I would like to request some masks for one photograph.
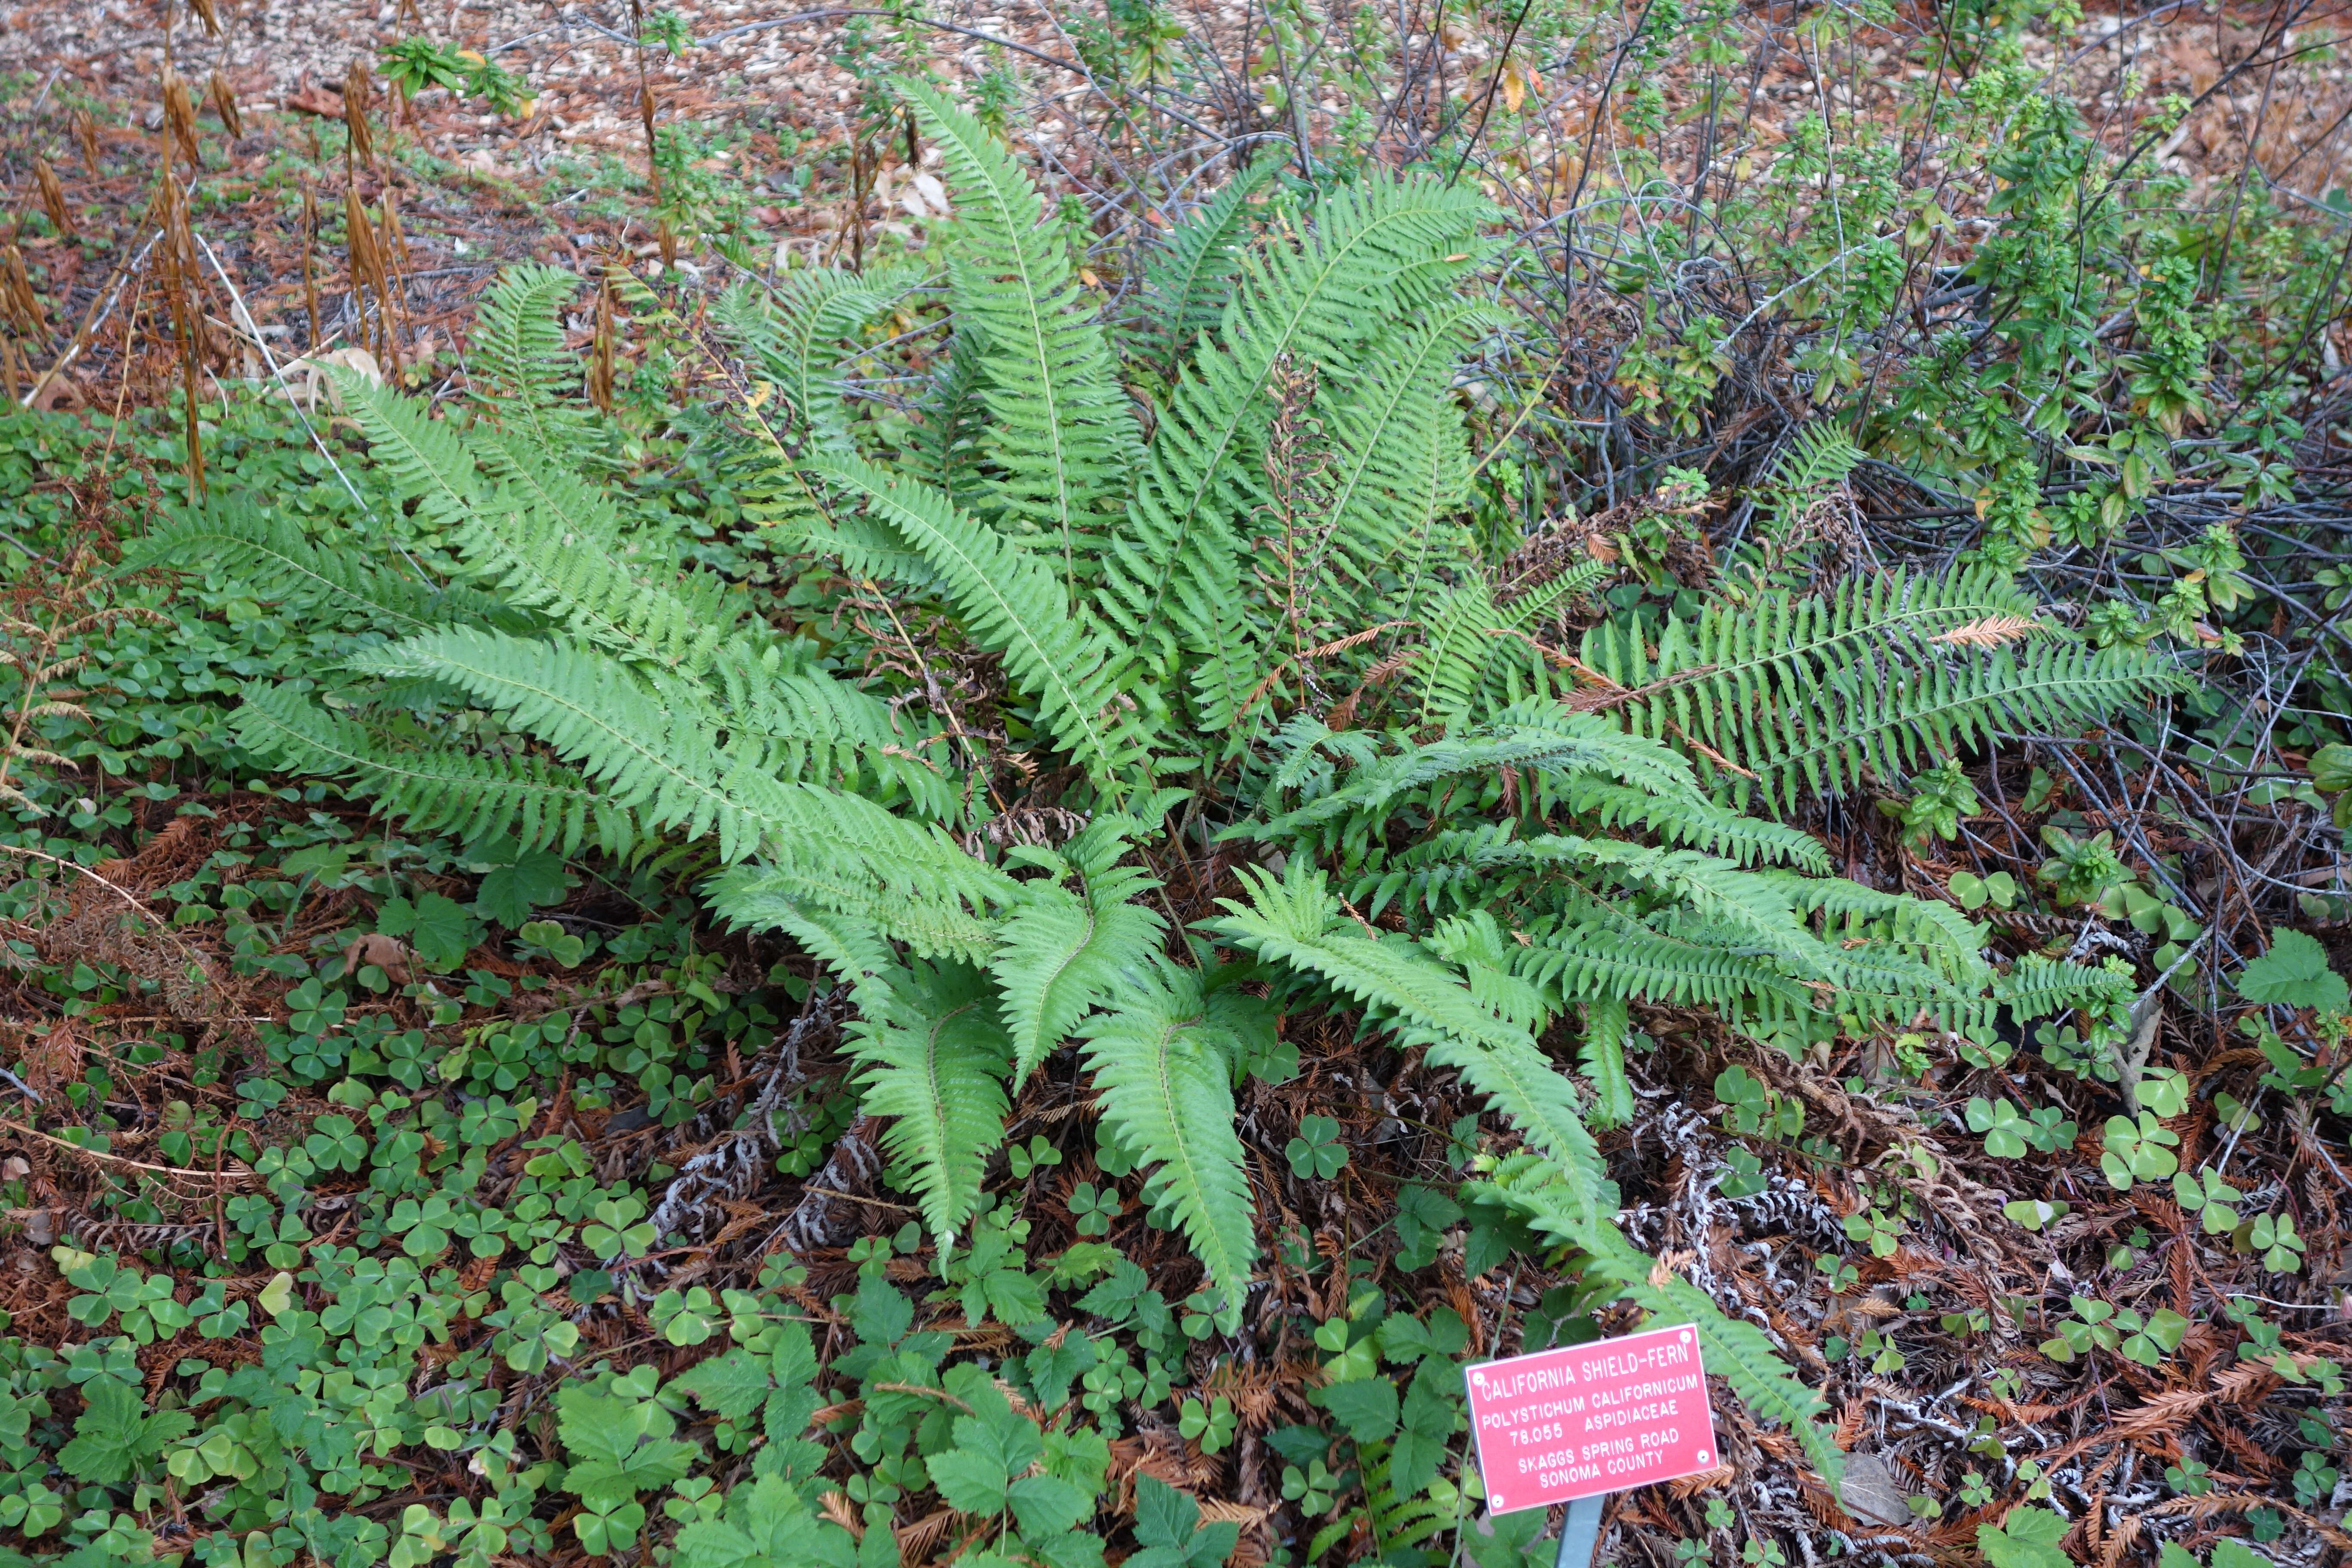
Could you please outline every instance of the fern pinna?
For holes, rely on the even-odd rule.
[[[866,325],[922,278],[794,272],[765,295],[739,289],[717,311],[762,384],[740,421],[772,552],[787,572],[867,584],[947,624],[1003,672],[998,747],[756,619],[739,587],[688,563],[677,532],[597,479],[608,445],[543,321],[573,280],[541,268],[510,274],[485,308],[478,410],[444,419],[393,391],[350,384],[346,398],[443,584],[407,556],[352,564],[357,541],[311,541],[249,500],[184,518],[150,538],[132,563],[222,563],[291,609],[364,632],[333,693],[257,687],[237,721],[245,745],[467,836],[633,855],[690,840],[713,860],[704,896],[727,921],[790,934],[850,989],[859,1087],[940,1245],[952,1247],[981,1205],[1012,1095],[1066,1048],[1092,1077],[1106,1142],[1137,1159],[1157,1213],[1184,1232],[1234,1323],[1257,1258],[1250,1171],[1236,1129],[1236,1086],[1272,1069],[1281,1013],[1344,1012],[1483,1094],[1518,1142],[1480,1181],[1609,1292],[1702,1326],[1716,1367],[1836,1476],[1816,1400],[1774,1357],[1769,1340],[1632,1249],[1590,1129],[1631,1116],[1623,1051],[1634,1006],[1699,1005],[1782,1048],[1890,1022],[1986,1039],[1998,1014],[2107,1005],[2114,980],[2040,962],[2002,969],[1960,910],[1838,879],[1811,836],[1740,809],[1751,795],[1774,810],[2011,724],[2078,719],[2162,684],[2144,656],[2090,653],[1991,575],[1874,580],[1820,600],[1752,596],[1650,631],[1609,621],[1571,655],[1544,631],[1604,570],[1596,562],[1508,588],[1465,522],[1472,449],[1454,382],[1465,353],[1507,319],[1476,294],[1488,210],[1469,190],[1415,176],[1295,189],[1263,165],[1211,205],[1148,270],[1146,321],[1116,331],[1070,260],[1076,241],[1003,146],[931,89],[907,84],[906,103],[943,153],[959,217],[943,238],[946,345],[911,423],[861,395]],[[1065,843],[991,849],[991,813],[1043,804],[1085,821]],[[533,740],[525,749],[452,746],[415,717],[467,710]],[[1188,913],[1158,869],[1177,859],[1240,865]],[[1577,1076],[1538,1044],[1564,1018],[1582,1037]]]

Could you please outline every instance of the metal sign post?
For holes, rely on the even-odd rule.
[[[1591,1568],[1596,1552],[1604,1510],[1605,1496],[1596,1495],[1575,1500],[1567,1503],[1555,1568]]]

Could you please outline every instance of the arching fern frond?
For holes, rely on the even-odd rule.
[[[125,574],[160,567],[186,571],[221,571],[236,575],[261,598],[282,601],[288,609],[332,620],[356,616],[400,632],[421,630],[453,621],[501,618],[520,622],[498,602],[464,589],[444,592],[393,571],[378,569],[347,551],[315,546],[293,518],[267,510],[246,498],[215,495],[201,510],[178,516],[127,547],[119,571]]]
[[[1583,660],[1629,690],[1672,679],[1675,684],[1623,705],[1624,723],[1638,733],[1681,742],[1737,803],[1756,795],[1781,814],[1805,791],[1838,793],[1855,786],[1867,768],[1890,776],[1908,773],[1927,755],[1948,755],[1994,732],[2066,730],[2178,686],[2178,677],[2155,655],[2124,647],[2100,650],[2037,619],[2039,606],[1996,570],[1975,567],[1945,578],[1901,574],[1851,580],[1822,599],[1764,591],[1745,603],[1716,602],[1693,619],[1672,619],[1653,647],[1619,622],[1605,623],[1586,636]],[[1725,773],[1717,757],[1753,777]]]
[[[526,848],[549,847],[569,856],[590,845],[614,856],[633,853],[642,841],[642,829],[631,811],[573,771],[532,756],[459,752],[406,742],[331,712],[291,686],[248,685],[230,721],[239,743],[294,773],[340,778],[356,791],[379,797],[385,809],[421,832],[446,831],[467,840],[510,837]]]
[[[1145,260],[1140,330],[1172,375],[1177,361],[1201,334],[1215,327],[1238,266],[1251,210],[1248,200],[1281,172],[1290,159],[1286,152],[1262,154],[1176,226]]]
[[[576,635],[651,664],[690,668],[708,658],[735,619],[715,587],[680,595],[671,552],[665,542],[627,531],[606,493],[559,470],[514,434],[494,431],[458,433],[397,391],[343,375],[345,398],[399,491],[458,547],[476,579],[499,584],[511,602],[560,620]],[[494,485],[477,467],[481,456],[489,456],[501,481]]]
[[[1102,1113],[1125,1146],[1153,1164],[1144,1184],[1147,1201],[1169,1209],[1227,1301],[1226,1319],[1237,1321],[1255,1252],[1251,1196],[1235,1122],[1226,1048],[1210,1037],[1215,1031],[1194,973],[1161,962],[1122,989],[1116,1009],[1095,1016],[1084,1027],[1086,1058],[1102,1096]]]
[[[1452,392],[1456,369],[1472,336],[1500,324],[1501,314],[1483,305],[1463,304],[1442,310],[1391,337],[1348,374],[1328,377],[1319,390],[1318,414],[1333,449],[1323,507],[1330,527],[1335,618],[1346,625],[1378,621],[1381,591],[1402,587],[1397,563],[1416,560],[1423,538],[1461,506],[1467,487],[1468,463],[1464,417]]]
[[[887,1152],[908,1171],[927,1229],[943,1249],[950,1247],[978,1204],[987,1157],[1003,1141],[1008,1102],[1003,1079],[1010,1049],[981,972],[966,964],[916,962],[897,968],[867,987],[869,1004],[847,1027],[852,1054],[865,1068],[859,1079],[866,1112],[891,1119],[881,1135]]]
[[[1061,219],[1048,213],[1034,184],[979,121],[921,82],[898,84],[942,153],[959,230],[949,255],[953,301],[958,317],[976,327],[986,378],[982,396],[992,416],[987,433],[993,466],[989,484],[1008,527],[1033,533],[1055,555],[1066,587],[1090,574],[1108,504],[1123,495],[1140,440],[1096,308],[1077,286]]]
[[[805,778],[867,795],[887,806],[904,801],[927,820],[948,822],[961,811],[957,777],[947,765],[940,731],[856,688],[789,657],[776,646],[757,652],[740,640],[719,650],[709,673],[714,705],[736,750],[753,745],[765,748],[761,766],[780,776]]]
[[[1315,205],[1312,226],[1294,244],[1276,244],[1244,259],[1238,288],[1219,332],[1180,376],[1138,474],[1135,495],[1112,544],[1098,606],[1105,618],[1158,663],[1166,663],[1178,643],[1202,655],[1212,686],[1200,693],[1203,724],[1217,729],[1231,721],[1248,696],[1248,636],[1239,623],[1236,521],[1251,515],[1265,486],[1256,456],[1274,414],[1263,394],[1277,363],[1289,361],[1327,373],[1350,364],[1357,348],[1440,291],[1477,250],[1473,236],[1486,209],[1478,195],[1426,180],[1393,180],[1331,192]]]
[[[1003,655],[1008,669],[1023,689],[1037,694],[1044,720],[1099,787],[1118,789],[1115,782],[1139,763],[1145,743],[1119,687],[1125,660],[1085,614],[1073,609],[1057,577],[1042,560],[1013,546],[988,526],[960,511],[940,492],[852,458],[820,458],[810,465],[831,484],[859,500],[870,519],[889,528],[929,564],[976,640]]]
[[[822,918],[873,933],[880,940],[902,943],[918,956],[984,963],[999,944],[999,922],[967,907],[980,901],[955,897],[915,896],[879,884],[856,865],[804,858],[794,862],[728,867],[704,885],[704,896],[716,912],[743,930],[793,930],[795,920]]]
[[[712,310],[723,332],[750,356],[760,373],[776,387],[784,406],[774,415],[819,450],[853,450],[839,375],[852,340],[917,283],[915,274],[904,268],[876,268],[862,275],[844,268],[816,268],[784,271],[764,291],[744,282],[723,292]]]
[[[832,876],[864,898],[875,888],[920,901],[1003,902],[1017,892],[1010,879],[972,859],[939,830],[899,817],[863,797],[808,784],[782,781],[717,743],[714,720],[692,689],[676,679],[645,685],[618,662],[576,644],[521,639],[467,628],[451,628],[363,653],[352,665],[367,674],[439,679],[539,737],[649,826],[716,837],[721,858],[737,861],[761,853],[782,869]]]

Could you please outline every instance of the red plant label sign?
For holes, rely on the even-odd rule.
[[[1685,1325],[1550,1350],[1472,1367],[1467,1373],[1471,1418],[1488,1507],[1496,1515],[1706,1472],[1719,1463],[1696,1331]]]

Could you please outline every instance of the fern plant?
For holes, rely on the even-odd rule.
[[[718,310],[761,382],[739,411],[770,549],[788,570],[848,577],[933,614],[1002,668],[1001,747],[875,689],[753,616],[737,586],[688,563],[676,532],[597,479],[608,447],[542,320],[571,280],[536,268],[510,274],[485,309],[481,406],[446,419],[387,389],[346,389],[373,454],[413,510],[419,561],[354,558],[357,541],[308,541],[250,497],[178,521],[149,539],[132,564],[224,563],[290,609],[368,631],[331,695],[291,685],[247,691],[239,738],[289,768],[336,777],[428,826],[629,855],[687,840],[708,858],[707,901],[726,921],[791,935],[851,989],[859,1086],[940,1246],[952,1247],[979,1206],[1011,1097],[1057,1050],[1075,1046],[1097,1093],[1106,1137],[1140,1161],[1153,1207],[1184,1232],[1234,1324],[1256,1261],[1251,1178],[1235,1130],[1235,1086],[1271,1058],[1281,1011],[1340,1010],[1462,1078],[1515,1129],[1523,1147],[1485,1180],[1611,1291],[1704,1329],[1714,1364],[1836,1479],[1816,1396],[1695,1287],[1664,1283],[1614,1227],[1616,1203],[1589,1129],[1631,1114],[1622,1047],[1636,1004],[1698,1004],[1780,1045],[1925,1013],[1958,1035],[1989,1032],[1995,1014],[2106,1005],[2112,979],[2042,963],[1999,968],[1960,911],[1839,880],[1810,836],[1738,809],[1743,790],[1774,806],[2009,723],[2081,718],[2157,683],[2145,660],[2088,652],[1989,576],[1857,584],[1829,602],[1722,605],[1652,642],[1610,626],[1572,654],[1541,634],[1601,568],[1582,566],[1505,602],[1465,520],[1471,447],[1454,383],[1465,353],[1507,320],[1476,299],[1487,208],[1469,191],[1414,176],[1273,195],[1263,167],[1213,201],[1151,268],[1146,322],[1119,333],[1069,262],[1074,241],[1001,144],[932,89],[908,83],[904,98],[943,153],[957,211],[942,266],[947,346],[911,425],[859,397],[864,327],[917,279],[807,272]],[[989,811],[1052,803],[1087,822],[1059,847],[990,849]],[[1158,868],[1210,855],[1244,858],[1227,896],[1181,912]],[[534,742],[501,752],[436,742],[434,717],[471,709]],[[1566,1015],[1582,1027],[1582,1082],[1537,1044]]]

